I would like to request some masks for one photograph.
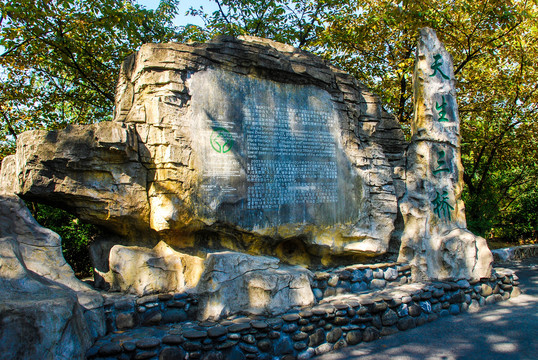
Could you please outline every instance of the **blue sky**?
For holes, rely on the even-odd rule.
[[[202,5],[206,13],[210,13],[218,9],[216,3],[210,0],[180,0],[179,7],[179,14],[174,20],[175,25],[185,25],[189,23],[202,26],[203,24],[202,20],[198,17],[186,16],[184,15],[190,7],[198,8]],[[149,9],[154,9],[159,5],[159,0],[136,0],[137,3]]]

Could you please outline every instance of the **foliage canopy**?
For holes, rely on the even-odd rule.
[[[177,0],[162,1],[156,10],[146,10],[128,1],[116,0],[11,0],[0,3],[0,114],[3,124],[0,134],[4,153],[12,150],[17,135],[23,131],[33,129],[52,129],[65,127],[69,123],[88,123],[111,119],[118,68],[124,58],[145,42],[164,42],[176,39],[176,30],[171,22],[176,14]]]

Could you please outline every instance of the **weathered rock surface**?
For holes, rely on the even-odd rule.
[[[461,192],[463,172],[460,159],[459,124],[451,58],[432,33],[424,29],[419,51],[415,79],[415,117],[412,142],[408,149],[398,122],[383,110],[378,98],[347,74],[312,55],[289,46],[262,39],[221,37],[204,44],[146,44],[123,63],[118,84],[114,121],[85,126],[72,126],[56,132],[30,132],[19,136],[17,155],[5,160],[1,177],[10,183],[9,189],[25,198],[52,203],[73,210],[80,218],[102,226],[122,237],[121,245],[152,247],[161,241],[186,253],[204,256],[208,252],[225,249],[259,255],[272,254],[292,264],[323,265],[368,261],[371,257],[390,258],[389,243],[396,250],[401,240],[400,261],[413,261],[415,278],[479,277],[488,275],[491,255],[484,241],[467,232]],[[117,287],[139,293],[155,291],[134,285],[135,278],[116,280]],[[112,243],[110,239],[94,245],[92,254],[107,260]],[[116,255],[132,251],[126,248],[114,254],[115,264],[126,274],[135,271]],[[182,287],[180,278],[163,282],[156,288]],[[97,261],[98,275],[110,272],[105,261]],[[143,255],[139,267],[154,255]],[[404,225],[396,218],[400,209]]]
[[[0,194],[0,340],[0,353],[2,358],[11,359],[37,358],[42,359],[83,359],[86,351],[96,337],[104,335],[105,329],[102,297],[76,279],[71,269],[65,262],[61,253],[60,239],[58,235],[36,223],[22,201],[14,195]]]
[[[17,154],[3,160],[0,178],[0,358],[82,358],[91,341],[104,333],[103,298],[76,279],[62,256],[60,236],[38,226],[18,196],[70,209],[81,218],[106,228],[115,234],[91,245],[98,278],[115,290],[137,294],[181,292],[149,296],[111,311],[109,303],[107,324],[121,329],[193,319],[197,311],[201,321],[240,313],[270,315],[284,313],[295,307],[312,306],[316,301],[311,285],[312,274],[306,268],[280,264],[282,260],[295,264],[332,264],[385,256],[401,242],[399,261],[411,263],[413,279],[490,278],[492,256],[483,239],[467,232],[461,192],[463,172],[460,159],[459,124],[451,59],[430,29],[421,32],[415,81],[415,116],[412,141],[408,149],[398,122],[382,109],[379,99],[348,75],[312,55],[275,42],[254,38],[237,39],[224,37],[205,44],[147,44],[124,62],[119,80],[114,121],[50,132],[34,131],[19,136]],[[345,333],[338,327],[352,323],[357,310],[338,302],[317,307],[306,318],[328,315],[319,340],[309,335],[315,327],[296,312],[281,316],[290,351],[302,351],[297,357],[306,359],[319,350],[325,336],[332,349],[424,323],[427,315],[458,313],[471,303],[471,297],[460,290],[449,299],[441,288],[389,303],[370,301],[359,309],[376,312],[365,332]],[[391,282],[407,283],[411,274],[408,266],[377,269],[344,268],[336,273],[316,276],[316,299],[387,286]],[[171,339],[189,351],[211,348],[204,337],[221,338],[228,330],[234,335],[221,346],[234,346],[245,328],[269,330],[267,321],[235,322],[227,328],[188,329]],[[123,344],[100,344],[89,356],[132,356],[138,347],[137,358],[157,357],[161,339],[149,338]],[[272,343],[251,334],[244,336],[239,347],[252,355],[270,350]],[[508,278],[502,287],[486,288],[489,298],[477,297],[485,304],[516,293]],[[159,356],[185,355],[168,347]],[[279,256],[255,256],[221,249]],[[405,226],[404,230],[396,219],[400,209]],[[461,281],[456,288],[470,287],[469,281]]]
[[[205,270],[197,289],[199,296],[199,316],[203,319],[217,319],[223,316],[239,313],[262,314],[280,314],[296,306],[306,306],[314,304],[314,298],[311,287],[312,274],[304,268],[297,266],[280,265],[277,258],[263,256],[253,256],[245,254],[230,252],[210,253],[205,262]]]
[[[399,123],[383,110],[378,98],[350,76],[312,55],[289,46],[257,38],[239,39],[222,37],[205,44],[147,44],[124,62],[118,84],[114,122],[83,126],[71,126],[62,131],[25,133],[20,137],[17,154],[9,169],[17,182],[13,190],[24,198],[48,202],[71,209],[84,220],[104,226],[138,244],[141,238],[154,245],[161,239],[177,248],[231,249],[258,254],[274,254],[293,263],[331,262],[331,256],[377,256],[387,253],[397,211],[397,197],[403,193],[404,138]]]
[[[24,263],[25,268],[37,274],[63,285],[76,290],[86,290],[91,291],[90,287],[81,282],[76,278],[72,269],[66,262],[62,255],[61,242],[59,235],[50,230],[39,225],[32,216],[23,201],[15,195],[0,195],[0,215],[2,220],[0,223],[0,231],[3,236],[10,236],[15,241],[20,252]]]
[[[17,150],[14,161],[8,159],[4,177],[10,179],[9,183],[14,183],[10,190],[15,193],[24,195],[25,199],[35,200],[74,210],[80,218],[111,229],[120,234],[135,233],[137,229],[145,229],[149,216],[149,208],[146,191],[147,179],[147,171],[139,161],[138,151],[138,136],[133,126],[112,122],[104,122],[91,125],[71,125],[61,131],[31,131],[21,134],[17,143]]]
[[[16,289],[12,281],[9,285],[9,291],[6,291],[6,285],[3,280],[1,286],[3,290],[0,296],[0,351],[4,359],[84,359],[85,352],[91,345],[93,341],[91,331],[85,319],[82,309],[78,303],[76,295],[61,288],[48,286],[37,282],[35,286],[25,286],[25,289]],[[17,279],[21,283],[27,284],[36,280],[26,277]]]
[[[407,154],[408,163],[406,175],[406,193],[399,205],[406,225],[401,240],[399,261],[412,263],[413,269],[413,277],[418,279],[471,278],[477,279],[490,276],[492,256],[484,239],[476,236],[466,230],[464,206],[461,196],[463,185],[463,169],[461,163],[459,122],[452,57],[438,40],[434,31],[426,28],[421,30],[418,44],[414,77],[414,92],[415,112],[412,128],[412,141]]]
[[[182,292],[193,288],[197,285],[203,270],[203,263],[204,259],[176,252],[165,243],[161,241],[152,249],[142,247],[115,245],[110,252],[109,262],[110,272],[101,275],[111,286],[110,290],[133,293],[141,296],[153,293],[176,292]]]

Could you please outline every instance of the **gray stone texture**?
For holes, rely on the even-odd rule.
[[[254,314],[278,314],[283,313],[295,306],[309,306],[314,304],[314,297],[311,287],[312,274],[302,267],[282,265],[277,258],[256,256],[232,252],[210,253],[204,263],[205,269],[197,288],[199,299],[199,318],[204,319],[217,319],[227,315],[243,312]],[[287,317],[285,321],[294,321]],[[290,314],[298,318],[298,314]]]
[[[327,265],[391,256],[388,246],[402,242],[399,261],[411,263],[411,270],[382,266],[339,270],[316,279],[316,298],[342,297],[371,288],[386,288],[384,297],[364,299],[358,311],[341,302],[313,307],[309,320],[296,313],[284,315],[272,332],[281,337],[277,345],[253,335],[270,329],[248,322],[235,322],[226,328],[228,335],[211,339],[210,328],[184,330],[181,347],[193,356],[218,357],[222,354],[206,352],[215,344],[240,358],[260,356],[260,350],[307,358],[317,353],[410,328],[436,317],[467,311],[463,289],[471,286],[465,280],[448,286],[438,298],[429,288],[397,297],[389,291],[397,278],[406,283],[412,269],[413,279],[482,279],[470,308],[518,295],[517,281],[507,278],[502,287],[490,277],[492,257],[483,239],[467,232],[462,196],[459,124],[451,59],[430,29],[422,29],[415,73],[415,116],[412,141],[408,149],[398,122],[383,110],[378,98],[353,78],[311,54],[271,41],[255,38],[218,38],[205,44],[146,44],[123,63],[118,84],[114,121],[49,132],[33,131],[19,136],[16,155],[5,158],[1,168],[0,229],[0,276],[2,325],[0,351],[11,358],[82,358],[92,339],[104,333],[105,322],[110,331],[189,320],[214,320],[241,312],[258,316],[281,314],[295,307],[310,307],[315,304],[311,272],[302,267],[280,264]],[[95,242],[92,252],[100,282],[118,290],[139,295],[189,291],[197,294],[196,306],[172,294],[150,295],[103,315],[103,298],[76,279],[61,254],[61,238],[37,224],[15,193],[25,199],[51,203],[73,210],[80,218],[106,228],[115,235]],[[157,357],[162,336],[118,344],[98,343],[88,356],[113,356],[137,349],[136,358]],[[27,332],[36,336],[33,347],[24,346]],[[395,224],[398,210],[402,212],[405,228]],[[178,351],[168,350],[160,357],[170,357]]]
[[[175,251],[162,240],[152,249],[136,246],[130,246],[116,245],[112,247],[109,257],[109,266],[110,270],[106,273],[101,273],[102,278],[111,286],[110,291],[119,291],[136,294],[140,296],[158,292],[177,292],[190,290],[197,286],[203,270],[203,258],[180,253]]]
[[[89,360],[105,356],[120,359],[145,357],[150,352],[161,352],[172,345],[191,353],[195,351],[198,358],[228,358],[229,351],[236,350],[235,356],[242,358],[269,359],[276,356],[283,359],[296,357],[298,353],[313,349],[317,355],[362,341],[371,341],[379,337],[421,326],[442,316],[456,315],[466,312],[467,298],[458,295],[466,285],[462,280],[427,283],[416,283],[392,287],[366,294],[345,294],[332,298],[324,298],[320,304],[300,310],[294,309],[278,317],[250,316],[233,316],[219,323],[207,321],[198,322],[191,319],[186,323],[162,325],[157,327],[135,328],[125,331],[116,331],[112,328],[106,337],[99,340],[87,353]],[[167,308],[178,298],[184,299],[184,308],[195,303],[196,298],[182,294],[167,294],[167,296],[148,296],[131,301],[150,307],[150,311],[168,312]],[[471,298],[478,298],[483,284],[487,284],[492,290],[500,284],[511,285],[517,281],[514,273],[504,269],[497,269],[493,277],[480,280],[467,288]],[[107,314],[114,314],[116,309],[135,311],[133,306],[127,306],[124,299],[119,298],[113,305],[108,307]],[[425,308],[424,304],[442,297],[447,299],[440,307]],[[492,293],[483,303],[501,301],[500,294]],[[411,308],[409,315],[398,310],[405,305]],[[403,299],[409,297],[409,305],[404,304]],[[436,290],[443,289],[444,295]],[[141,339],[151,339],[147,343]]]
[[[104,335],[104,315],[101,297],[75,278],[74,274],[61,255],[60,239],[58,235],[40,226],[32,217],[23,202],[17,196],[0,194],[0,340],[0,353],[2,358],[17,359],[35,358],[44,359],[83,359],[86,351],[96,337]]]
[[[462,180],[458,116],[451,59],[430,29],[423,29],[418,49],[415,82],[416,117],[413,124],[413,138],[408,150],[399,123],[383,110],[378,98],[352,77],[311,54],[272,41],[250,37],[242,38],[219,37],[205,44],[147,44],[124,61],[118,80],[114,121],[49,132],[35,131],[20,135],[16,155],[5,159],[0,176],[6,190],[27,199],[53,203],[73,210],[82,219],[105,227],[120,237],[122,245],[142,245],[149,250],[159,242],[200,254],[219,248],[260,255],[272,254],[294,265],[333,264],[343,259],[361,261],[388,253],[391,237],[397,246],[402,230],[400,261],[412,262],[414,278],[478,278],[489,274],[491,255],[483,240],[467,231],[461,194]],[[116,255],[131,257],[131,250],[114,248],[112,238],[98,240],[92,247],[98,283],[141,294],[157,291],[177,291],[182,285],[181,275],[163,277],[171,283],[146,290],[147,282],[137,287],[124,281],[105,276],[113,271],[106,262],[123,263]],[[149,264],[150,271],[173,273],[165,264]],[[375,272],[377,279],[393,280],[397,273],[392,270],[385,274]],[[396,214],[402,212],[405,229],[397,228]],[[140,267],[139,263],[123,265],[125,273]],[[345,284],[333,291],[343,293],[350,285]],[[447,203],[441,210],[435,203]],[[356,283],[358,275],[350,274]]]
[[[18,138],[16,155],[8,161],[17,164],[3,171],[2,179],[13,185],[9,189],[29,200],[49,203],[70,208],[82,219],[109,228],[114,232],[124,234],[129,233],[134,234],[140,229],[144,229],[149,217],[149,209],[146,190],[147,178],[147,171],[140,162],[137,150],[138,146],[138,136],[134,126],[115,122],[103,122],[90,125],[71,125],[61,131],[31,131],[22,133]]]
[[[477,279],[490,276],[492,256],[484,239],[474,235],[467,230],[463,202],[461,198],[463,187],[463,169],[461,163],[459,122],[452,57],[438,40],[434,31],[428,28],[420,29],[414,76],[414,97],[415,111],[412,126],[412,139],[407,153],[406,192],[399,204],[405,225],[401,241],[399,261],[411,263],[415,280],[458,278]]]

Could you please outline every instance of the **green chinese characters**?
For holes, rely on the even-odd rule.
[[[441,219],[448,219],[448,221],[451,221],[451,212],[455,208],[451,206],[449,202],[448,192],[444,189],[442,193],[436,191],[436,196],[432,203],[434,207],[434,213]]]
[[[450,169],[446,160],[446,154],[444,150],[440,150],[438,151],[437,152],[437,167],[432,171],[434,175],[445,172],[450,172]]]
[[[434,55],[434,61],[431,66],[433,73],[428,76],[435,77],[438,73],[444,80],[450,80],[450,77],[445,74],[441,68],[443,64],[443,60],[441,54]],[[442,96],[442,100],[440,104],[437,101],[435,107],[438,114],[438,122],[447,122],[450,120],[446,117],[447,111],[446,109],[447,103],[445,99],[445,96]]]
[[[433,58],[434,58],[434,63],[430,66],[434,73],[430,74],[430,78],[435,76],[439,73],[441,77],[447,80],[450,80],[450,76],[449,78],[442,70],[441,67],[443,64],[442,56],[440,54],[436,54]]]
[[[449,195],[447,190],[439,191],[435,190],[436,196],[432,201],[433,211],[440,219],[451,221],[452,217],[451,212],[455,209],[450,203]],[[432,171],[433,175],[436,176],[451,172],[447,158],[447,153],[443,150],[436,150],[437,160],[437,166]],[[450,77],[442,71],[443,59],[439,53],[433,56],[434,61],[431,65],[431,69],[434,71],[428,76],[433,77],[438,75],[445,80],[450,80]],[[435,101],[435,108],[438,116],[437,121],[442,122],[450,122],[446,115],[447,115],[447,106],[448,104],[444,94],[441,97],[441,101]]]
[[[448,191],[444,190],[440,192],[436,190],[436,196],[432,203],[434,207],[434,213],[441,219],[446,219],[451,222],[451,212],[454,208],[449,201]],[[452,172],[450,168],[449,163],[447,159],[448,157],[445,151],[437,149],[436,153],[437,157],[437,163],[436,167],[432,171],[433,175],[436,176],[443,174]]]
[[[442,96],[442,102],[440,105],[437,101],[436,104],[436,109],[438,112],[438,121],[441,122],[448,122],[449,120],[450,119],[446,118],[447,111],[446,110],[447,103],[445,99],[445,96]]]

